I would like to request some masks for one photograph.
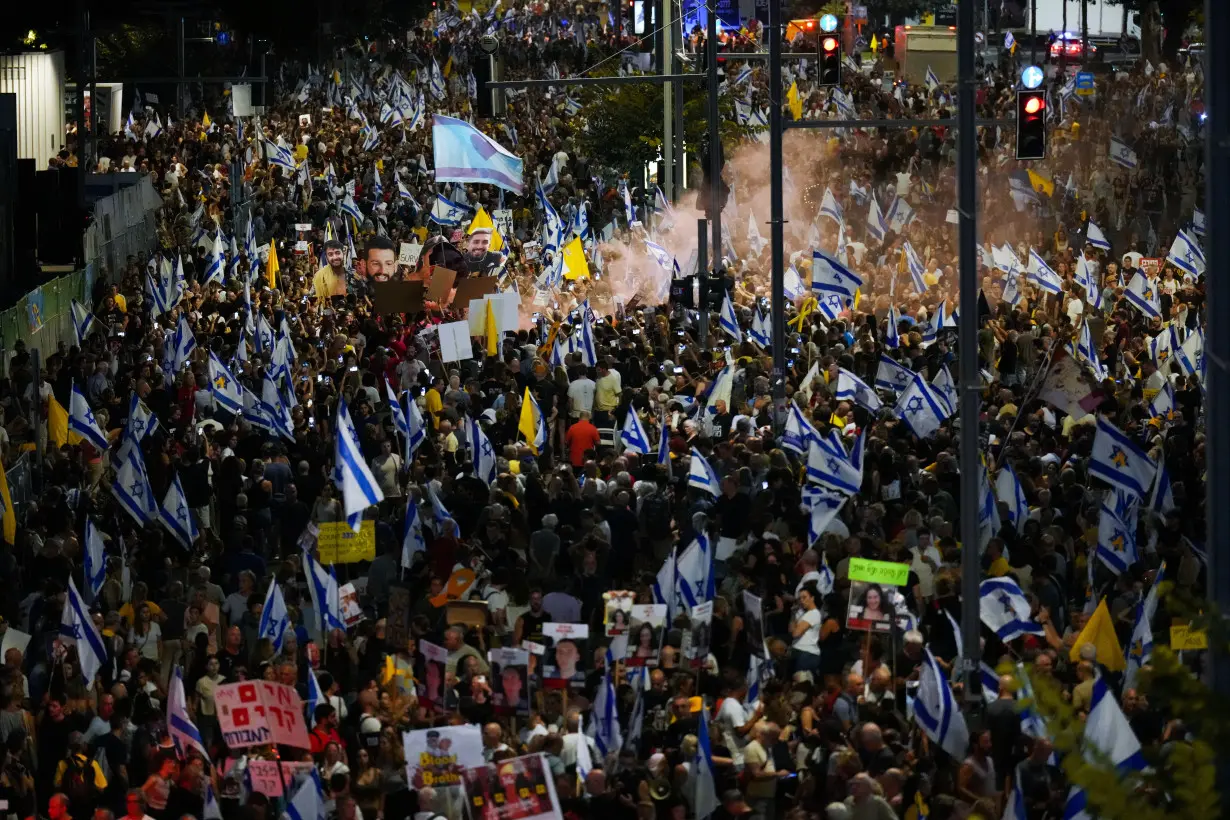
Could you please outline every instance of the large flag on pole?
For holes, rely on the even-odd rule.
[[[435,182],[485,183],[519,194],[523,192],[523,161],[465,121],[435,114],[433,124]]]

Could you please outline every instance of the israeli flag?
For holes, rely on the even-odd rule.
[[[373,164],[372,174],[373,172],[372,194],[375,201],[378,202],[382,199],[383,191],[383,187],[378,165]]]
[[[333,629],[346,629],[341,614],[339,587],[336,577],[331,571],[327,570],[308,552],[302,552],[302,560],[304,572],[309,582],[309,590],[314,610],[317,614],[320,631],[326,635]]]
[[[1100,359],[1100,355],[1093,339],[1090,326],[1086,323],[1082,327],[1081,334],[1078,339],[1076,350],[1077,356],[1086,362],[1099,382],[1105,380],[1108,374]]]
[[[754,69],[750,63],[745,63],[734,79],[733,86],[740,86],[751,78]]]
[[[1197,329],[1190,333],[1176,352],[1175,359],[1182,371],[1187,375],[1194,375],[1202,372],[1203,348],[1203,332]]]
[[[947,365],[941,365],[940,371],[932,381],[931,385],[943,401],[950,415],[956,413],[958,409],[958,392]]]
[[[197,749],[207,761],[210,755],[203,742],[202,737],[189,712],[185,695],[181,668],[176,666],[168,686],[167,703],[167,729],[174,746],[181,757],[185,756],[188,749]]]
[[[913,371],[884,354],[881,354],[879,361],[875,383],[875,387],[900,393],[906,389],[917,375]]]
[[[707,708],[702,705],[702,712],[697,729],[697,751],[690,770],[695,772],[694,793],[691,797],[691,804],[696,819],[703,820],[713,814],[721,806],[716,792],[714,766],[712,759],[712,751],[708,728],[709,719]]]
[[[914,290],[920,294],[927,292],[928,288],[924,278],[925,268],[921,260],[908,240],[903,245],[902,250],[906,263],[907,269],[910,274]]]
[[[349,191],[339,206],[342,212],[354,220],[356,224],[360,225],[364,222],[364,217]]]
[[[497,458],[493,447],[477,418],[468,418],[469,425],[468,434],[471,451],[472,462],[475,476],[490,486],[494,483],[497,477]]]
[[[758,258],[769,242],[763,238],[759,231],[755,218],[755,214],[749,211],[747,233],[747,241],[749,245],[750,254]]]
[[[1164,366],[1171,358],[1179,347],[1175,325],[1169,325],[1149,339],[1148,346],[1151,358],[1156,362],[1157,366],[1165,372]]]
[[[85,527],[85,548],[83,554],[83,572],[86,589],[91,601],[95,600],[100,592],[106,577],[106,560],[103,540],[92,518],[87,515]]]
[[[82,345],[88,336],[96,320],[96,318],[92,312],[78,301],[72,298],[71,305],[72,318],[78,345]]]
[[[341,475],[344,506],[348,521],[355,532],[360,531],[363,512],[369,507],[379,504],[385,498],[362,454],[346,403],[342,401],[339,405],[335,427],[337,442],[337,453]]]
[[[694,446],[691,451],[691,460],[688,478],[688,486],[706,491],[715,498],[721,495],[719,478],[707,461]]]
[[[410,436],[409,424],[400,399],[396,394],[386,375],[385,380],[387,399],[395,431],[402,436],[408,443]],[[408,446],[406,460],[410,458]]]
[[[1011,31],[1005,32],[1003,49],[1012,50],[1015,45],[1015,39]],[[1020,820],[1026,820],[1023,816]]]
[[[661,268],[669,273],[673,273],[677,267],[674,258],[664,247],[649,239],[645,239],[645,247],[649,256],[654,259]]]
[[[869,212],[867,220],[867,233],[869,238],[878,242],[883,242],[889,229],[888,223],[886,222],[876,199],[873,194],[870,201]]]
[[[1206,218],[1204,212],[1200,209],[1195,209],[1193,213],[1192,224],[1192,231],[1197,237],[1204,238],[1206,235]]]
[[[897,233],[902,233],[907,226],[914,220],[916,213],[903,197],[897,196],[894,200],[886,217],[888,228]]]
[[[577,116],[582,111],[582,104],[578,101],[570,97],[566,97],[564,103],[566,114],[571,117]]]
[[[1032,247],[1029,253],[1029,260],[1027,270],[1031,277],[1042,290],[1057,295],[1063,292],[1061,279],[1058,275],[1042,258]]]
[[[101,452],[106,452],[109,448],[109,443],[105,434],[98,425],[96,418],[79,386],[74,381],[70,398],[70,414],[68,422],[68,429],[88,441],[93,447]]]
[[[806,295],[806,287],[797,269],[793,265],[785,272],[784,293],[785,297],[790,301],[794,301]]]
[[[1085,291],[1086,299],[1093,308],[1100,311],[1103,306],[1103,295],[1092,266],[1082,254],[1077,258],[1074,279]]]
[[[611,678],[611,671],[614,665],[608,648],[608,660],[602,683],[598,688],[593,705],[593,721],[590,726],[597,749],[604,760],[609,755],[618,751],[624,746],[617,707],[617,695],[615,686]]]
[[[1121,774],[1143,770],[1146,764],[1139,741],[1135,735],[1127,718],[1110,690],[1105,677],[1099,677],[1094,684],[1090,709],[1085,721],[1083,736],[1089,759],[1106,759]],[[1068,820],[1091,817],[1086,813],[1087,796],[1080,787],[1072,786],[1062,815]]]
[[[1164,576],[1166,565],[1163,561],[1156,572],[1155,577],[1145,600],[1137,605],[1135,624],[1126,653],[1126,667],[1124,681],[1124,689],[1135,687],[1139,670],[1150,662],[1153,648],[1153,638],[1151,623],[1157,611],[1159,596],[1159,588]]]
[[[709,539],[704,535],[698,535],[679,556],[676,565],[676,570],[680,600],[689,609],[705,601],[713,599],[715,591],[715,580],[712,568],[713,559]]]
[[[1180,229],[1173,242],[1167,256],[1167,261],[1196,277],[1202,276],[1206,268],[1205,256],[1197,240],[1184,230]]]
[[[1118,503],[1113,507],[1105,501],[1101,507],[1098,530],[1097,557],[1117,576],[1139,560],[1136,542],[1136,530],[1134,505],[1128,505],[1121,514]]]
[[[223,820],[223,816],[220,805],[213,787],[212,783],[207,781],[205,792],[203,814],[203,820]]]
[[[303,780],[295,793],[286,804],[284,814],[291,820],[325,820],[326,815],[325,796],[319,773],[313,768],[308,777]]]
[[[998,500],[1007,505],[1009,520],[1019,532],[1023,532],[1026,523],[1029,519],[1030,510],[1023,488],[1015,472],[1010,464],[1006,464],[997,474],[995,488]]]
[[[523,161],[465,121],[436,114],[433,123],[435,182],[481,183],[493,185],[518,195],[523,194]]]
[[[1101,228],[1095,224],[1092,220],[1088,220],[1086,232],[1086,244],[1100,249],[1106,251],[1110,251],[1111,245]]]
[[[548,169],[545,178],[539,177],[537,185],[547,194],[551,193],[558,187],[559,181],[559,171],[558,164],[553,157],[551,163]]]
[[[210,387],[211,393],[216,403],[224,410],[233,415],[238,416],[242,414],[243,406],[243,398],[240,384],[231,373],[229,369],[219,360],[216,354],[210,351],[209,369]]]
[[[968,750],[969,735],[963,714],[953,695],[947,679],[931,651],[927,647],[921,672],[918,691],[914,703],[914,718],[932,742],[939,746],[955,759],[963,760]]]
[[[801,455],[808,453],[812,441],[819,440],[819,434],[817,430],[803,413],[796,402],[792,400],[788,414],[781,442],[782,447],[793,451]]]
[[[738,318],[730,298],[729,292],[726,291],[719,316],[719,326],[737,343],[742,343],[742,333],[739,324]]]
[[[208,254],[208,260],[204,273],[203,284],[207,285],[212,282],[216,282],[220,284],[224,283],[225,251],[223,243],[222,231],[219,229],[215,234],[211,249]]]
[[[1156,473],[1156,464],[1133,442],[1120,430],[1103,416],[1098,415],[1096,432],[1089,463],[1089,472],[1112,486],[1132,494],[1139,498],[1144,497]]]
[[[126,511],[142,526],[155,520],[157,509],[156,502],[139,449],[134,449],[120,464],[112,488],[112,492],[120,506]]]
[[[655,604],[664,604],[668,607],[667,622],[672,622],[675,614],[676,603],[674,591],[676,587],[676,555],[674,550],[668,555],[656,576],[652,586],[652,593]]]
[[[808,483],[801,490],[801,510],[809,515],[809,546],[813,546],[830,528],[850,496],[843,492],[838,492]],[[827,576],[830,593],[832,584],[831,573],[826,564],[822,571],[822,583]],[[828,576],[823,575],[828,570]]]
[[[328,704],[328,698],[322,690],[313,667],[308,664],[307,697],[304,701],[309,725],[314,725],[314,717],[317,706]]]
[[[669,443],[670,439],[668,423],[664,418],[658,444],[657,457],[658,465],[664,467],[669,477],[672,474]]]
[[[863,280],[848,269],[834,258],[822,251],[816,250],[813,254],[812,277],[812,288],[820,294],[827,295],[836,295],[842,298],[847,304],[853,300],[856,292],[863,284]]]
[[[169,486],[159,511],[159,520],[166,526],[168,530],[185,549],[191,551],[193,545],[199,536],[199,532],[192,515],[179,476],[176,475]]]
[[[858,492],[863,481],[863,450],[864,434],[859,435],[851,452],[847,454],[839,433],[834,429],[830,429],[827,435],[811,441],[809,445],[806,473],[808,480],[837,491],[852,495]]]
[[[621,433],[621,440],[626,451],[642,455],[647,455],[652,451],[645,431],[634,408],[629,407]]]
[[[446,95],[446,84],[445,79],[437,61],[433,55],[432,62],[429,74],[429,92],[437,99],[443,99]]]
[[[573,234],[582,239],[583,243],[593,239],[588,217],[588,203],[583,200],[577,208],[574,214],[572,229]]]
[[[1138,164],[1138,160],[1136,152],[1129,147],[1126,143],[1116,138],[1112,137],[1108,154],[1111,161],[1127,169],[1135,169]]]
[[[831,190],[826,187],[819,211],[819,216],[826,216],[836,222],[839,226],[844,224],[844,212],[841,206],[836,200]]]
[[[897,310],[895,306],[890,304],[888,311],[886,332],[885,335],[885,345],[890,349],[897,349],[900,347],[899,326],[899,318]]]
[[[844,368],[840,368],[837,385],[836,399],[840,401],[850,401],[874,414],[881,408],[882,403],[873,389],[857,376]]]
[[[87,685],[91,685],[106,662],[108,655],[106,647],[90,616],[89,611],[70,574],[68,581],[67,597],[63,608],[60,629],[60,636],[63,643],[76,645],[78,651],[79,667]]]
[[[276,654],[280,652],[289,624],[289,617],[283,594],[276,578],[271,583],[267,593],[258,626],[258,638],[269,638]]]
[[[1160,299],[1155,285],[1149,281],[1141,270],[1137,270],[1130,281],[1124,293],[1124,298],[1147,318],[1153,319],[1161,318]]]
[[[933,92],[939,89],[940,85],[940,82],[938,77],[930,66],[928,65],[925,76],[925,83],[929,91]]]
[[[1148,502],[1148,510],[1160,518],[1172,510],[1176,509],[1171,482],[1164,460],[1159,460],[1157,474],[1151,490]]]
[[[919,375],[915,373],[909,384],[901,394],[895,408],[898,416],[919,439],[931,437],[949,415],[946,401]]]
[[[984,579],[980,585],[980,620],[1006,643],[1027,634],[1044,635],[1044,628],[1032,620],[1030,603],[1016,582],[1009,577]]]
[[[198,345],[187,321],[186,313],[181,313],[173,338],[172,347],[172,367],[177,374],[188,362],[190,356]]]
[[[401,566],[404,570],[413,567],[414,555],[421,552],[425,553],[427,548],[422,526],[422,520],[418,510],[418,505],[412,493],[407,498],[407,505],[403,525],[403,530]]]

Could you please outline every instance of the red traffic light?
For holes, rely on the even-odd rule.
[[[1043,99],[1041,97],[1035,96],[1026,100],[1024,109],[1027,114],[1035,114],[1042,110],[1045,104]]]
[[[836,37],[825,37],[822,43],[822,48],[825,53],[830,53],[836,51],[838,47],[838,42]]]

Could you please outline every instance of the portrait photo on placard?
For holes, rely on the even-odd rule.
[[[530,710],[529,650],[524,649],[502,648],[489,650],[490,680],[493,693],[493,702],[498,713],[528,715]]]
[[[661,645],[664,633],[667,608],[665,604],[634,605],[631,609],[631,618],[625,662],[629,667],[646,666],[654,666],[658,664]]]
[[[588,652],[588,625],[572,623],[548,623],[543,626],[544,640],[547,646],[544,662],[544,679],[550,687],[552,681],[558,687],[564,684],[571,685],[583,685],[585,681]]]
[[[619,591],[615,592],[604,593],[604,624],[607,637],[627,634],[630,627],[630,614],[634,599],[632,594]]]
[[[883,632],[891,632],[893,612],[885,588],[878,584],[861,581],[853,581],[850,585],[850,596],[847,614],[846,628],[857,630]]]

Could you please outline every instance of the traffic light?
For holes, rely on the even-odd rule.
[[[696,307],[694,288],[697,278],[694,274],[672,279],[670,290],[670,300],[671,304],[692,308]]]
[[[1016,137],[1016,159],[1021,160],[1034,160],[1046,158],[1046,96],[1043,90],[1018,90]]]
[[[820,48],[820,86],[837,86],[840,82],[841,61],[839,37],[835,34],[826,34],[821,36],[819,44]]]

